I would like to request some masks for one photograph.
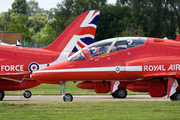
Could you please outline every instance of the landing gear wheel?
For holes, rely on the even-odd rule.
[[[23,92],[23,96],[26,98],[30,98],[32,94],[31,93],[29,90],[26,90],[24,94]]]
[[[175,93],[169,97],[172,102],[174,99],[174,95],[177,93]]]
[[[170,96],[170,100],[173,101],[174,99],[174,94]]]
[[[4,91],[0,90],[0,101],[2,101],[5,95]]]
[[[180,91],[177,91],[173,96],[175,97],[173,97],[175,101],[180,101]]]
[[[113,98],[117,98],[116,93],[115,92],[111,94]]]
[[[73,96],[70,94],[68,93],[63,96],[63,100],[66,102],[71,102],[73,100]]]
[[[126,89],[122,88],[119,88],[115,93],[118,99],[119,98],[126,98],[127,94],[127,93]]]

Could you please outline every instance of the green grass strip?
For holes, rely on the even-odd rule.
[[[126,119],[133,120],[179,120],[180,118],[179,112],[180,108],[180,102],[170,101],[116,101],[112,102],[29,102],[25,103],[17,102],[13,103],[5,102],[1,102],[0,105],[0,119],[3,120],[35,120],[69,120],[76,120],[74,119],[81,120],[128,120]]]

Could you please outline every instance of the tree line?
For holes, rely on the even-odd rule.
[[[15,0],[12,4],[12,8],[7,11],[0,14],[0,32],[22,32],[22,38],[29,42],[29,43],[33,41],[37,43],[44,43],[49,44],[58,37],[71,22],[77,17],[84,12],[91,10],[100,10],[100,14],[98,22],[97,29],[95,37],[95,41],[97,41],[108,38],[126,36],[136,36],[155,37],[160,38],[167,37],[172,40],[174,36],[179,34],[180,26],[180,0],[125,0],[117,0],[115,5],[107,4],[107,0],[65,0],[61,3],[57,3],[56,7],[49,10],[45,10],[39,7],[37,1],[33,0],[26,2],[26,0]]]

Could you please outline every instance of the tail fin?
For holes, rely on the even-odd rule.
[[[92,11],[88,11],[82,14],[78,17],[62,32],[56,39],[53,43],[43,49],[45,49],[58,51],[69,52],[75,52],[80,49],[81,49],[87,45],[92,44],[94,39],[97,23],[98,19],[100,12],[101,11],[95,10],[90,10]]]
[[[17,38],[16,42],[16,46],[20,46],[21,44],[19,40]]]
[[[175,41],[180,41],[180,35],[178,35],[175,39]]]

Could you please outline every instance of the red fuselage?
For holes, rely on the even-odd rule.
[[[38,70],[56,63],[63,61],[68,57],[78,50],[81,49],[87,45],[92,43],[94,38],[95,33],[98,19],[100,11],[96,10],[92,10],[84,13],[79,16],[60,34],[53,43],[48,46],[44,48],[39,49],[20,47],[12,46],[0,45],[0,52],[1,56],[0,61],[0,91],[5,90],[20,90],[25,89],[39,85],[40,83],[59,84],[61,83],[59,82],[54,82],[54,80],[48,81],[40,81],[36,79],[31,79],[29,75],[37,70]]]
[[[31,77],[34,78],[44,80],[67,81],[115,81],[119,80],[120,81],[135,80],[141,78],[152,78],[159,77],[174,76],[179,73],[180,69],[180,57],[179,59],[180,51],[180,42],[169,40],[160,39],[154,38],[147,38],[144,44],[130,48],[104,54],[91,57],[87,54],[86,49],[81,50],[85,57],[85,59],[79,60],[66,60],[64,61],[40,70],[34,73]]]
[[[51,63],[57,59],[61,52],[56,51],[52,51],[44,49],[37,49],[21,47],[11,46],[7,46],[1,45],[0,48],[1,57],[0,72],[1,77],[0,78],[0,84],[1,82],[0,89],[2,90],[6,90],[4,91],[11,90],[21,90],[30,88],[41,84],[43,81],[39,82],[41,81],[34,80],[30,78],[31,70],[35,70],[37,69],[46,65],[46,66]],[[30,64],[34,62],[37,63],[37,66],[31,66],[30,68]]]

